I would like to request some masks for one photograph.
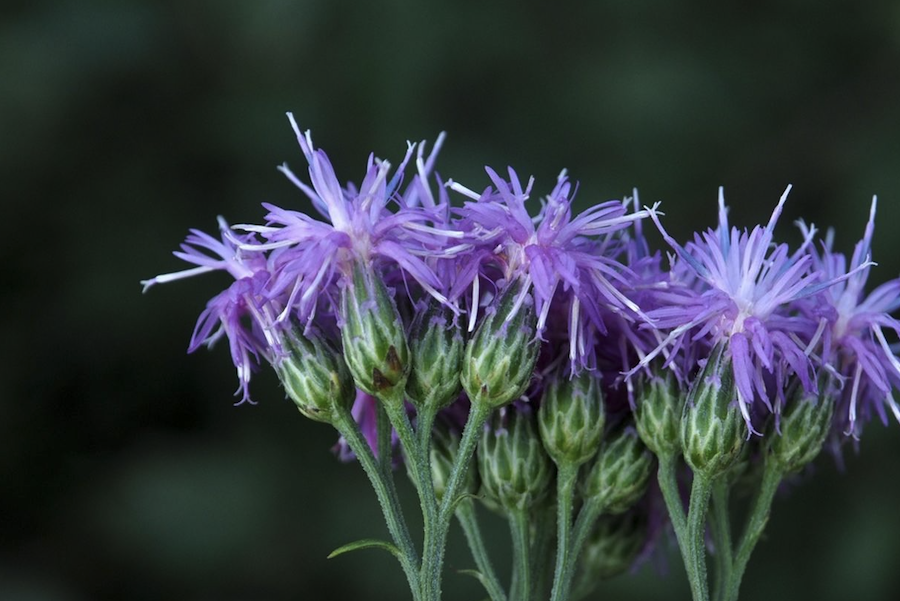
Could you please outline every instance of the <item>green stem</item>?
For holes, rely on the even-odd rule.
[[[556,517],[553,503],[544,501],[536,511],[531,543],[534,587],[535,594],[541,597],[548,592],[547,585],[553,567],[548,560],[553,546],[555,531]]]
[[[712,486],[711,479],[695,472],[691,494],[690,505],[687,520],[687,529],[688,561],[687,570],[693,594],[694,601],[709,601],[706,562],[706,547],[705,542],[706,520]]]
[[[397,432],[406,459],[411,465],[423,515],[424,533],[423,556],[420,581],[423,601],[438,601],[441,596],[441,582],[444,546],[438,539],[440,532],[438,521],[438,505],[434,490],[429,458],[413,428],[401,397],[400,399],[385,399],[384,406],[391,423]]]
[[[440,524],[445,530],[449,528],[450,520],[460,485],[463,481],[468,470],[484,425],[492,411],[491,407],[473,403],[459,444],[459,449],[446,486],[439,513]]]
[[[482,576],[482,582],[492,601],[507,601],[506,594],[498,578],[488,555],[477,519],[476,509],[474,503],[467,499],[460,502],[456,509],[456,516],[463,530],[476,565]]]
[[[585,502],[580,511],[573,527],[571,537],[571,547],[568,560],[563,573],[557,576],[559,583],[555,582],[553,601],[564,601],[570,598],[570,593],[576,571],[577,561],[582,549],[588,538],[595,523],[603,511],[603,507],[597,498],[591,498]]]
[[[677,470],[678,456],[673,454],[658,455],[658,480],[676,537],[694,600],[700,599],[700,592],[696,585],[697,581],[692,575],[693,556],[691,552],[691,545],[689,541],[688,524],[677,480]]]
[[[513,546],[513,583],[511,587],[510,601],[531,601],[531,569],[529,552],[530,548],[529,541],[530,528],[528,511],[524,509],[516,509],[509,512],[509,517]]]
[[[784,473],[771,462],[767,461],[765,465],[761,485],[753,504],[747,524],[736,553],[734,564],[725,588],[725,601],[737,601],[740,584],[751,554],[763,532],[769,517],[772,503]]]
[[[334,423],[335,427],[344,438],[362,466],[376,494],[389,531],[394,543],[400,550],[401,554],[400,558],[401,566],[407,578],[413,597],[417,601],[421,600],[418,569],[419,559],[408,530],[391,476],[383,471],[381,462],[376,460],[368,443],[349,411],[339,413]]]
[[[725,583],[729,582],[733,563],[733,548],[731,536],[731,528],[728,508],[729,496],[729,489],[726,477],[721,477],[714,482],[712,490],[712,530],[715,544],[716,562],[716,570],[713,597],[716,601],[721,601]]]
[[[673,454],[658,456],[658,481],[671,520],[678,544],[681,549],[686,549],[686,517],[677,481],[677,468],[678,456]]]
[[[570,575],[573,570],[576,557],[574,551],[571,539],[574,490],[578,472],[578,467],[570,462],[565,462],[558,465],[557,482],[557,551],[553,585],[551,595],[551,601],[562,601],[567,598],[569,586],[571,580]]]
[[[384,474],[391,474],[393,469],[392,428],[382,403],[378,402],[376,405],[376,440],[377,456],[380,467]]]

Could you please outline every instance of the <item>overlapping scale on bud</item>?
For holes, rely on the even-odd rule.
[[[604,515],[599,518],[584,546],[581,558],[581,567],[584,579],[601,580],[610,579],[625,572],[634,564],[646,542],[648,530],[648,521],[645,512],[630,511],[619,515]]]
[[[820,386],[820,395],[811,395],[805,392],[802,387],[798,387],[780,415],[777,431],[773,431],[766,438],[768,457],[783,473],[797,472],[814,460],[821,450],[825,440],[831,430],[834,402],[828,393],[829,386]]]
[[[482,487],[481,491],[488,506],[499,506],[508,511],[523,510],[543,500],[550,490],[554,471],[552,463],[544,449],[537,431],[534,413],[527,408],[504,408],[495,413],[488,428],[484,432],[478,448],[478,469]]]
[[[356,391],[351,375],[340,353],[326,339],[316,336],[304,336],[295,330],[284,336],[283,344],[286,355],[273,365],[287,394],[294,402],[304,416],[320,422],[333,423],[339,412],[349,413],[355,399]]]
[[[540,347],[536,337],[536,319],[532,297],[518,279],[509,284],[492,308],[488,309],[465,348],[461,379],[463,387],[472,403],[495,408],[508,404],[523,394],[532,378]]]
[[[408,399],[419,409],[425,408],[435,412],[449,405],[458,398],[461,388],[460,375],[465,344],[462,331],[450,308],[433,299],[417,313],[411,327],[409,338],[411,369],[406,388]]]
[[[685,395],[679,388],[673,376],[668,375],[663,377],[655,376],[641,382],[641,386],[634,414],[636,428],[641,438],[649,449],[657,456],[671,457],[681,453],[680,427]]]
[[[596,455],[602,440],[605,421],[605,415],[600,377],[594,372],[585,370],[573,377],[560,373],[549,381],[544,390],[538,415],[538,425],[542,441],[547,452],[556,464],[578,466],[584,464]]]
[[[405,331],[394,300],[380,277],[369,267],[357,262],[352,267],[352,276],[343,288],[341,296],[341,329],[344,357],[356,384],[363,391],[384,401],[402,402],[410,366],[409,351]]]
[[[654,463],[653,456],[644,444],[633,427],[628,426],[619,428],[607,436],[583,483],[582,492],[584,498],[598,501],[605,514],[617,514],[626,511],[634,505],[645,493],[653,470]]]
[[[739,457],[745,442],[745,423],[736,399],[737,395],[730,358],[725,343],[719,343],[711,352],[706,363],[694,380],[685,403],[681,424],[681,442],[685,460],[694,472],[708,478],[714,478],[729,469]]]

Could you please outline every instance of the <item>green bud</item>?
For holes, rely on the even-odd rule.
[[[613,514],[621,513],[632,507],[646,492],[653,469],[653,457],[633,428],[625,427],[619,429],[606,438],[602,446],[596,460],[588,473],[583,485],[583,496],[587,499],[599,500],[604,513]]]
[[[645,543],[648,528],[647,517],[643,512],[632,511],[619,515],[604,515],[599,518],[583,548],[581,559],[583,573],[590,579],[608,579],[626,572],[634,563]]]
[[[598,451],[602,439],[605,417],[602,394],[599,376],[584,369],[579,376],[572,378],[559,374],[549,382],[544,391],[538,415],[538,422],[541,438],[547,452],[557,465],[566,464],[577,466],[589,461]]]
[[[435,300],[431,300],[427,307],[417,312],[411,327],[409,342],[412,367],[406,387],[408,398],[419,409],[426,407],[435,412],[447,406],[457,399],[461,390],[460,373],[462,369],[464,342],[461,330],[451,310]]]
[[[341,309],[343,350],[345,359],[358,388],[383,401],[387,399],[402,401],[405,386],[410,367],[409,354],[405,332],[394,301],[380,277],[371,269],[357,263],[353,265],[352,280],[346,284],[342,292]]]
[[[712,350],[706,364],[694,381],[683,410],[681,425],[681,436],[682,448],[685,459],[694,472],[708,478],[713,478],[725,472],[738,458],[744,445],[745,423],[738,406],[730,356],[725,351],[725,346],[722,342]]]
[[[531,381],[540,346],[536,341],[536,320],[532,298],[528,293],[512,318],[508,319],[513,313],[517,301],[522,291],[522,283],[516,280],[502,293],[493,311],[486,314],[466,346],[461,379],[463,387],[472,403],[497,408],[509,403],[523,394]]]
[[[275,368],[288,396],[295,402],[302,414],[311,419],[327,423],[333,423],[337,412],[341,410],[349,411],[355,399],[355,387],[346,364],[338,351],[326,340],[315,337],[305,337],[293,330],[285,338],[284,345],[288,355],[276,363]]]
[[[773,431],[766,438],[768,446],[768,457],[785,473],[797,472],[807,465],[818,455],[831,428],[834,402],[826,393],[816,396],[805,393],[801,386],[797,386],[797,390],[792,396],[781,413],[779,425],[780,433]],[[822,384],[820,390],[824,391],[828,389],[827,383]]]
[[[671,374],[664,377],[654,377],[643,383],[635,413],[636,428],[640,436],[649,449],[658,456],[675,456],[681,453],[680,427],[685,395],[680,392],[677,384]]]
[[[459,452],[460,433],[450,428],[443,420],[437,420],[432,432],[432,444],[430,448],[430,464],[435,494],[438,502],[442,501],[453,467]],[[469,469],[458,490],[459,494],[476,494],[478,487],[478,477],[477,470]],[[407,462],[407,470],[411,479],[415,484],[415,479],[409,471],[411,466]]]
[[[553,476],[553,466],[542,445],[535,426],[533,413],[529,410],[512,410],[502,409],[494,415],[490,428],[485,429],[478,450],[478,467],[482,485],[482,493],[489,507],[496,504],[509,511],[529,508],[542,501],[550,489]]]

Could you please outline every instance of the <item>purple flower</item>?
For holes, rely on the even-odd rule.
[[[318,220],[305,214],[264,203],[268,213],[266,226],[242,225],[234,227],[261,235],[266,243],[248,243],[241,248],[272,252],[274,279],[269,291],[274,296],[286,291],[289,299],[279,320],[286,320],[293,312],[303,322],[309,323],[315,315],[317,302],[321,295],[332,297],[334,283],[341,278],[347,278],[355,261],[369,265],[379,261],[398,266],[429,294],[446,303],[447,299],[439,290],[444,286],[423,257],[444,254],[451,240],[461,238],[462,234],[453,230],[436,228],[433,224],[439,218],[440,206],[427,206],[429,196],[420,181],[431,171],[442,137],[426,160],[420,153],[417,162],[421,174],[403,196],[397,192],[404,171],[416,147],[411,144],[399,168],[389,180],[391,165],[370,155],[365,176],[359,188],[349,186],[342,188],[325,153],[314,148],[309,132],[302,133],[289,112],[288,117],[309,166],[310,187],[285,166],[279,168],[312,202],[314,207],[327,221]],[[387,207],[392,203],[398,206],[394,212]]]
[[[460,226],[478,249],[461,262],[468,264],[460,270],[472,276],[457,281],[454,291],[472,282],[472,298],[469,329],[474,329],[480,299],[479,270],[494,268],[498,273],[496,281],[502,287],[519,278],[524,282],[516,307],[520,307],[529,294],[533,295],[538,318],[537,329],[539,335],[544,332],[552,305],[561,302],[568,305],[568,335],[570,360],[585,365],[591,352],[586,340],[590,338],[589,328],[605,331],[602,315],[604,310],[626,315],[642,315],[641,309],[620,290],[629,287],[628,269],[614,257],[623,247],[620,234],[633,223],[647,216],[649,211],[627,212],[627,202],[612,201],[599,204],[573,218],[571,206],[577,188],[569,182],[565,171],[561,172],[552,191],[545,199],[536,217],[530,215],[525,205],[534,183],[531,177],[524,188],[514,170],[508,169],[509,181],[504,180],[493,169],[485,168],[494,186],[479,194],[453,181],[449,187],[470,199],[459,212],[461,216]],[[554,300],[561,291],[562,298]]]
[[[180,250],[172,253],[177,257],[196,266],[182,271],[165,274],[143,281],[144,291],[157,284],[166,283],[214,271],[225,271],[236,280],[222,292],[211,299],[197,321],[190,342],[188,352],[193,352],[203,345],[210,347],[224,336],[228,339],[232,360],[236,368],[240,384],[238,390],[243,395],[238,404],[251,401],[249,394],[249,383],[252,371],[259,365],[260,357],[272,362],[281,352],[281,332],[273,326],[279,308],[267,295],[265,288],[270,279],[267,257],[259,251],[245,250],[239,247],[252,241],[249,236],[236,236],[222,217],[218,217],[221,240],[198,230],[191,230]]]
[[[894,337],[900,335],[900,323],[889,314],[900,308],[900,279],[894,279],[882,284],[866,297],[864,290],[872,264],[869,260],[877,200],[873,198],[869,218],[863,238],[856,245],[849,263],[843,254],[832,252],[833,232],[829,232],[821,253],[814,253],[815,263],[827,278],[840,281],[812,299],[812,313],[828,326],[822,330],[822,360],[841,388],[840,405],[844,413],[837,418],[848,434],[856,435],[860,416],[868,418],[873,411],[883,420],[887,421],[886,408],[900,421],[900,409],[892,394],[893,387],[900,386],[900,363],[885,334],[885,330],[892,332]]]
[[[661,307],[648,312],[657,327],[668,331],[666,338],[652,351],[643,357],[639,366],[645,365],[665,349],[671,353],[685,346],[703,344],[708,348],[721,341],[726,341],[731,358],[739,405],[749,431],[757,434],[751,419],[751,407],[758,398],[769,412],[774,411],[765,373],[776,379],[778,400],[783,401],[782,389],[788,373],[794,373],[808,392],[816,392],[813,362],[810,358],[812,339],[817,328],[815,321],[792,313],[791,304],[835,283],[833,279],[822,282],[822,274],[812,268],[813,259],[807,252],[816,231],[810,227],[800,248],[791,255],[787,245],[774,242],[773,232],[790,189],[788,185],[765,228],[758,226],[749,231],[730,228],[721,187],[719,194],[719,224],[717,230],[708,230],[683,247],[666,232],[653,210],[651,216],[666,241],[674,250],[681,265],[673,268],[673,275],[684,274],[684,284],[661,291],[664,300]]]

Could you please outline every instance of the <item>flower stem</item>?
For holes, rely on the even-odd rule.
[[[530,544],[530,528],[528,510],[523,508],[518,508],[508,512],[513,546],[513,582],[511,586],[510,601],[530,601],[532,589],[531,583]]]
[[[491,412],[491,407],[479,404],[472,404],[470,411],[459,445],[459,449],[453,467],[449,476],[440,508],[439,516],[441,525],[448,528],[459,488],[468,470],[477,445],[478,439]]]
[[[570,462],[558,463],[557,484],[557,551],[555,572],[551,596],[551,601],[564,601],[567,597],[577,553],[573,546],[571,538],[572,532],[572,518],[574,490],[579,467]]]
[[[456,516],[463,530],[476,565],[482,576],[481,581],[488,593],[491,601],[507,601],[506,594],[498,578],[488,555],[477,519],[475,504],[467,498],[459,503],[456,509]]]
[[[764,530],[769,517],[773,499],[784,474],[773,462],[767,461],[765,465],[761,485],[753,504],[749,518],[736,553],[734,563],[725,588],[724,601],[737,601],[740,584],[751,554]]]
[[[678,455],[672,454],[663,454],[658,456],[658,481],[673,527],[691,588],[692,594],[696,600],[698,594],[695,588],[695,582],[691,576],[690,566],[692,562],[689,552],[687,525],[687,519],[677,481],[677,470]]]
[[[566,567],[562,575],[558,576],[558,583],[555,579],[552,601],[566,601],[570,598],[572,586],[576,570],[578,557],[595,523],[603,511],[603,506],[596,497],[587,500],[580,510],[571,533],[571,546]]]
[[[729,490],[727,479],[723,477],[716,480],[712,489],[712,506],[713,510],[712,519],[712,532],[714,537],[716,558],[716,570],[713,597],[716,601],[721,601],[725,585],[730,579],[730,575],[733,565],[733,549],[731,537],[731,529],[730,518],[728,510]]]
[[[705,540],[706,520],[713,481],[708,477],[695,472],[692,488],[687,523],[687,571],[693,593],[694,601],[709,601],[706,562],[706,549]]]
[[[382,463],[376,460],[366,440],[349,411],[342,411],[335,420],[333,425],[345,439],[365,471],[376,494],[389,531],[394,543],[401,550],[400,562],[415,600],[420,601],[420,587],[418,569],[419,559],[408,530],[394,485],[392,477],[382,469]]]
[[[438,521],[438,505],[435,495],[428,453],[423,447],[412,426],[401,396],[401,399],[386,399],[383,403],[391,423],[398,434],[406,460],[411,464],[423,516],[424,532],[423,553],[420,582],[423,601],[438,601],[441,596],[441,582],[444,544],[439,539],[441,530]]]

